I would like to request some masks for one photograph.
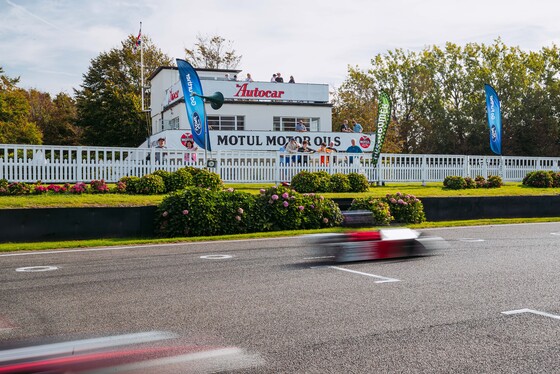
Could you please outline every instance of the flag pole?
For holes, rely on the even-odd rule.
[[[144,76],[143,57],[143,44],[140,39],[140,47],[141,53],[140,51],[141,63],[141,103],[142,111],[143,113],[145,108],[144,99]],[[141,40],[141,34],[142,22],[140,22],[140,31],[139,36]]]

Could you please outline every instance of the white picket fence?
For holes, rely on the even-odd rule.
[[[365,153],[359,156],[342,152],[327,154],[289,154],[276,151],[222,151],[189,153],[181,150],[169,150],[132,148],[69,146],[46,146],[2,144],[0,148],[0,179],[11,181],[52,183],[90,181],[103,179],[107,182],[117,182],[122,176],[142,176],[159,169],[173,171],[185,166],[206,167],[219,174],[224,182],[235,183],[276,183],[289,180],[300,171],[325,171],[331,174],[356,172],[364,174],[372,182],[442,182],[446,176],[457,175],[467,177],[498,175],[505,181],[521,181],[528,172],[539,170],[560,171],[560,158],[496,156],[436,155],[382,154],[377,167],[372,166],[371,153]]]

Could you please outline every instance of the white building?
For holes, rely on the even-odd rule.
[[[213,150],[245,149],[250,150],[277,150],[286,143],[289,137],[294,136],[301,142],[307,138],[312,147],[317,147],[322,142],[334,141],[337,148],[346,149],[353,137],[365,152],[372,149],[374,137],[366,134],[350,134],[332,131],[332,105],[329,101],[329,86],[325,84],[258,82],[245,82],[240,74],[240,70],[197,69],[205,96],[209,96],[218,91],[222,93],[225,101],[219,110],[213,110],[208,102],[205,107],[208,120],[210,139]],[[177,67],[159,67],[149,78],[151,89],[151,107],[152,137],[143,146],[154,143],[160,136],[166,139],[167,147],[173,149],[184,149],[184,141],[189,138],[191,130],[187,115]],[[298,120],[303,120],[308,132],[295,132],[295,126]],[[238,80],[232,80],[235,75]]]

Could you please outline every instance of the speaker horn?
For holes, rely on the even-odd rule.
[[[224,102],[224,97],[222,93],[220,92],[216,92],[213,94],[209,96],[205,96],[197,94],[198,93],[193,92],[191,96],[197,96],[207,100],[209,102],[210,102],[212,108],[216,110],[217,110],[222,107],[222,106]]]

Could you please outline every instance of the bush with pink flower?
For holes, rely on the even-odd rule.
[[[389,209],[395,222],[404,223],[420,223],[425,221],[426,219],[422,202],[413,195],[398,193],[392,194],[387,194],[383,200],[389,205]]]

